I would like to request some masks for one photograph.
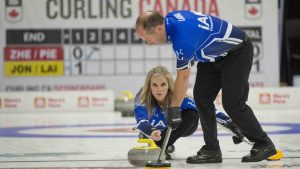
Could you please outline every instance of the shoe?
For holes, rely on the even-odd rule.
[[[242,158],[242,162],[258,162],[268,158],[276,154],[277,153],[275,147],[273,143],[268,143],[267,145],[263,146],[256,146],[255,143],[252,149],[251,148],[250,154],[245,156]]]
[[[165,159],[168,160],[173,160],[171,154],[172,153],[175,151],[175,146],[174,145],[170,145],[169,147],[168,145],[165,151]]]
[[[236,136],[232,136],[233,143],[235,144],[239,144],[244,141],[242,140],[244,139],[240,139],[240,138]]]
[[[168,147],[167,145],[166,152],[169,153],[173,153],[175,150],[175,146],[173,145],[169,145]]]
[[[167,152],[165,152],[165,160],[173,160],[171,155]]]
[[[186,162],[189,163],[194,164],[211,163],[221,163],[222,161],[222,154],[220,150],[207,150],[205,146],[204,146],[196,153],[198,154],[187,158]]]
[[[245,136],[244,135],[240,129],[236,124],[231,121],[227,122],[229,123],[226,123],[227,128],[233,133],[235,138],[233,138],[233,140],[234,144],[238,144],[241,143]],[[240,141],[237,141],[238,140]]]

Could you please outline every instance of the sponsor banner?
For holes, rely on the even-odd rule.
[[[63,64],[65,64],[61,61],[40,61],[42,62],[34,61],[8,61],[4,63],[5,75],[5,76],[9,77],[24,76],[60,76],[64,75],[64,71]]]
[[[147,72],[156,65],[162,65],[168,68],[172,74],[176,76],[176,58],[170,44],[159,46],[155,45],[151,46],[146,45],[135,36],[134,24],[136,19],[141,12],[151,10],[158,11],[164,15],[173,10],[192,10],[226,19],[233,24],[245,30],[252,41],[254,46],[254,54],[253,65],[249,81],[251,87],[274,87],[279,86],[279,67],[278,38],[278,1],[274,0],[269,1],[255,0],[154,0],[84,0],[77,1],[48,0],[6,0],[0,2],[0,26],[0,34],[4,36],[0,40],[0,61],[0,90],[9,92],[20,91],[18,86],[23,86],[24,91],[32,91],[30,86],[39,86],[34,91],[43,90],[44,86],[67,85],[71,86],[76,85],[86,86],[91,85],[99,85],[117,91],[130,90],[136,93],[143,84]],[[19,63],[21,72],[13,73],[14,66],[6,62],[17,61],[34,61],[62,61],[62,67],[57,68],[57,73],[42,73],[42,67],[38,65],[38,73],[34,73],[34,65],[29,66],[32,70],[28,72],[22,73],[24,64]],[[191,72],[189,86],[194,87],[196,69],[194,65]],[[21,80],[18,76],[23,76]]]
[[[257,109],[300,109],[299,98],[300,92],[300,88],[290,87],[279,87],[277,88],[254,88],[250,90],[248,99],[247,104],[252,107],[250,108]],[[222,104],[221,92],[220,92],[217,97],[215,101],[215,104],[218,109],[223,109]]]
[[[0,112],[37,112],[42,111],[40,112],[47,111],[64,112],[93,111],[114,111],[114,92],[110,90],[101,90],[103,91],[89,92],[43,92],[34,92],[18,93],[14,92],[10,93],[0,93]]]
[[[53,92],[58,91],[62,92],[69,91],[90,91],[105,90],[106,88],[105,86],[98,84],[58,84],[60,83],[49,84],[47,83],[47,79],[43,79],[45,80],[42,82],[29,85],[25,84],[20,84],[10,85],[6,86],[6,91],[9,92],[14,92],[19,91],[17,92],[31,91],[29,92],[38,91],[42,91]]]

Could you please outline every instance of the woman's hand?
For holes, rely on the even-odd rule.
[[[151,138],[156,141],[162,140],[161,139],[161,131],[159,130],[154,130],[151,134]]]

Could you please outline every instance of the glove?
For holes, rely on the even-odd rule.
[[[181,112],[179,107],[169,107],[171,108],[167,108],[167,119],[169,126],[170,127],[174,130],[176,130],[181,122],[182,121],[181,116]]]

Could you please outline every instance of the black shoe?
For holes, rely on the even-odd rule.
[[[175,146],[173,145],[169,145],[168,147],[167,145],[166,152],[169,153],[173,153],[175,150]]]
[[[189,163],[193,164],[210,163],[221,163],[222,161],[222,154],[220,150],[207,150],[204,145],[197,153],[198,154],[187,158],[186,162]]]
[[[234,134],[233,139],[234,144],[238,144],[242,142],[245,136],[244,135],[240,129],[236,124],[231,121],[227,123],[226,124],[227,128],[230,129],[233,134]]]
[[[167,152],[165,152],[165,160],[173,160],[171,155]]]
[[[255,144],[251,150],[249,155],[245,156],[242,158],[242,162],[258,162],[268,158],[276,154],[277,153],[275,147],[273,143],[270,143],[264,146],[256,146]]]
[[[236,136],[232,136],[233,143],[235,144],[239,144],[244,141],[242,140],[244,139],[240,139],[240,138]]]

